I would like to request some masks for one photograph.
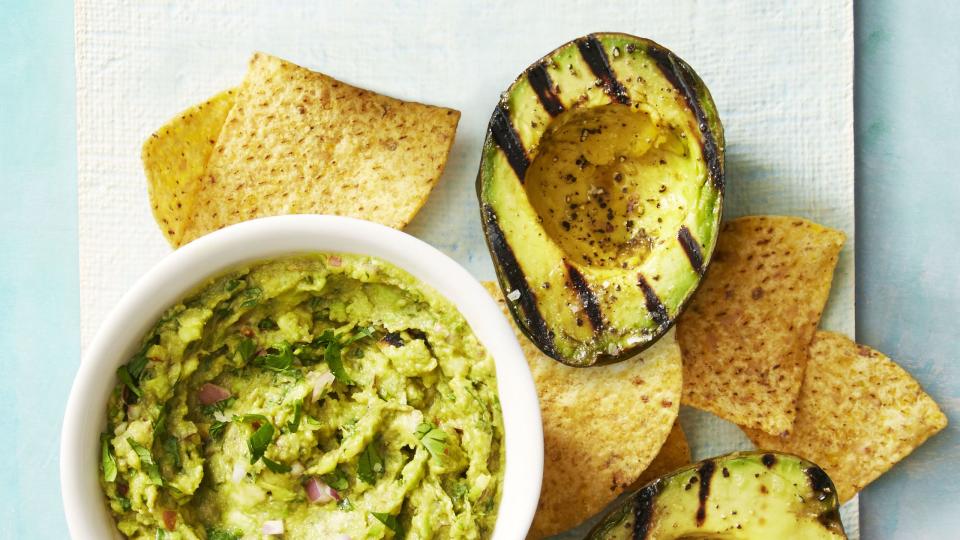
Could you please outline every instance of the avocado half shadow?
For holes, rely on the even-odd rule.
[[[724,135],[716,107],[704,83],[688,65],[665,48],[649,40],[620,33],[595,33],[566,43],[526,69],[505,92],[491,116],[476,184],[484,232],[499,280],[511,312],[521,330],[547,355],[570,366],[591,366],[625,360],[651,345],[670,328],[703,278],[716,244],[722,210],[724,182]]]

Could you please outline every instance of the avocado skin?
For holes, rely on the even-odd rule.
[[[476,185],[483,231],[504,296],[520,298],[506,303],[520,330],[546,355],[574,368],[603,365],[630,359],[653,344],[672,327],[694,293],[710,263],[720,224],[724,191],[724,133],[715,105],[705,84],[686,62],[651,40],[620,33],[595,33],[570,41],[533,63],[510,85],[495,108],[487,130]],[[688,215],[698,214],[693,225],[688,221],[654,239],[654,243],[670,245],[689,261],[682,277],[669,263],[663,271],[624,265],[622,286],[640,291],[626,299],[603,288],[607,280],[569,258],[567,253],[544,255],[539,242],[529,242],[530,234],[515,230],[537,230],[538,226],[526,216],[524,223],[509,225],[519,216],[533,212],[525,201],[518,202],[515,195],[504,195],[503,184],[516,183],[522,186],[537,154],[537,143],[552,121],[575,110],[613,104],[636,108],[630,95],[646,95],[644,78],[624,68],[626,57],[642,61],[659,74],[656,84],[675,94],[678,107],[689,109],[689,121],[681,122],[698,145],[704,172],[702,198],[689,202]],[[565,77],[568,66],[570,74],[585,74],[591,88],[579,87],[576,76]],[[549,236],[540,226],[538,241]],[[549,272],[558,277],[550,280],[544,276]]]
[[[666,540],[680,538],[718,538],[751,540],[785,538],[801,540],[846,539],[839,513],[839,505],[834,484],[820,467],[801,458],[783,453],[756,451],[735,453],[702,461],[680,469],[648,484],[632,494],[623,505],[610,513],[587,535],[586,540]]]

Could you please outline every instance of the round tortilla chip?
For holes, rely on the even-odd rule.
[[[598,512],[634,483],[659,452],[676,421],[682,387],[682,371],[679,348],[673,330],[666,334],[654,345],[633,359],[602,367],[576,368],[566,366],[544,355],[514,327],[534,377],[542,413],[545,454],[543,484],[537,512],[527,538],[542,538],[571,528]],[[488,282],[484,284],[498,301],[510,320],[502,294],[495,283]]]
[[[758,430],[744,428],[745,433],[759,448],[793,453],[816,463],[826,471],[835,484],[841,503],[846,501],[948,424],[946,417],[933,400],[910,374],[880,352],[854,342],[841,334],[819,330],[811,344],[809,361],[800,396],[797,417],[791,432],[784,437],[773,436]]]

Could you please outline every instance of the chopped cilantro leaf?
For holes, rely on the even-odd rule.
[[[402,537],[402,527],[397,518],[397,516],[385,513],[375,512],[370,512],[374,517],[388,528],[395,533],[395,537],[399,538]]]
[[[384,466],[384,462],[382,457],[377,450],[375,441],[368,444],[364,450],[360,453],[357,470],[357,475],[361,480],[370,485],[374,485],[378,477],[383,474]]]
[[[373,327],[361,327],[353,334],[342,341],[342,345],[345,346],[349,345],[364,338],[372,336],[373,332]]]
[[[100,437],[101,441],[101,464],[103,472],[103,477],[106,482],[115,482],[117,475],[117,465],[110,447],[110,437],[108,433],[102,433]]]
[[[447,446],[447,434],[443,431],[430,423],[424,422],[417,427],[415,434],[434,459],[438,460],[442,460],[446,454]]]
[[[295,433],[298,431],[299,427],[302,417],[302,411],[303,401],[299,400],[295,403],[294,410],[294,417],[287,425],[288,429],[291,433]]]
[[[168,435],[163,438],[162,446],[167,455],[171,457],[176,468],[181,468],[181,459],[179,451],[179,442],[177,438],[170,435]]]
[[[260,330],[277,330],[279,327],[276,322],[269,318],[264,318],[259,321],[257,325]]]
[[[240,360],[244,363],[247,363],[253,356],[256,352],[257,345],[252,339],[246,338],[240,342],[237,348],[237,352],[240,356]]]
[[[463,501],[469,490],[467,484],[463,482],[458,482],[453,486],[451,496],[457,501]]]
[[[127,442],[135,452],[140,460],[142,466],[144,470],[148,475],[151,481],[155,485],[164,485],[160,473],[159,468],[153,458],[150,450],[146,448],[133,439],[128,437]]]
[[[233,311],[231,308],[224,306],[222,307],[218,307],[213,309],[213,314],[215,318],[220,319],[225,319],[231,315],[232,315]]]
[[[236,400],[235,395],[228,398],[209,405],[202,406],[201,409],[204,414],[208,416],[215,416],[217,412],[224,413]]]
[[[235,415],[233,420],[236,420],[247,423],[259,422],[262,423],[270,423],[270,420],[266,416],[259,414],[245,414],[243,415]]]
[[[339,344],[334,341],[327,343],[324,355],[324,359],[337,381],[349,386],[356,384],[347,373],[343,365],[341,357],[341,348]]]
[[[242,297],[246,299],[240,304],[240,308],[251,308],[257,305],[262,294],[262,289],[255,287],[251,287],[243,290]]]
[[[222,434],[224,430],[229,422],[219,421],[215,421],[209,428],[209,435],[214,438],[219,438]]]
[[[152,345],[149,341],[144,347],[144,349],[126,365],[128,373],[136,380],[139,380],[148,361],[146,354],[146,350]]]
[[[289,342],[284,341],[267,349],[267,353],[258,359],[258,363],[267,369],[278,372],[288,372],[291,370],[294,358],[291,346]]]
[[[117,375],[127,388],[134,393],[137,397],[141,397],[142,393],[137,383],[131,375],[129,371],[128,365],[121,365],[117,370]]]
[[[237,289],[241,285],[242,281],[238,279],[233,278],[228,280],[225,285],[226,292],[231,292]]]
[[[274,426],[270,422],[266,421],[248,438],[248,447],[251,454],[251,464],[262,458],[268,446],[272,440],[275,430]]]
[[[166,432],[166,421],[168,412],[165,404],[161,409],[154,423],[154,440],[158,439],[162,433]]]
[[[240,540],[242,536],[242,533],[238,531],[230,531],[213,527],[208,527],[206,530],[206,536],[207,540]]]
[[[273,461],[268,458],[264,456],[261,458],[264,463],[269,470],[275,473],[284,473],[289,472],[292,470],[291,466]]]
[[[349,487],[348,479],[345,473],[338,467],[329,473],[322,476],[322,480],[331,487],[339,491],[347,490]]]

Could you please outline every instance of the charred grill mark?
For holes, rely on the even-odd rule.
[[[722,168],[720,162],[718,142],[709,127],[709,120],[699,101],[695,86],[696,79],[688,66],[670,52],[655,45],[650,45],[647,49],[647,55],[656,62],[660,70],[675,87],[680,90],[689,108],[693,111],[698,123],[698,127],[703,136],[702,149],[715,189],[722,191],[724,183]]]
[[[634,516],[633,537],[636,540],[642,540],[648,537],[652,523],[654,512],[654,502],[658,496],[660,491],[660,481],[643,488],[634,495],[633,512]]]
[[[590,323],[594,331],[600,331],[603,326],[602,315],[598,299],[581,273],[574,267],[567,263],[566,267],[572,287],[577,294]]]
[[[819,523],[826,528],[833,531],[839,532],[837,524],[842,522],[838,507],[834,507],[829,510],[821,513],[817,517]]]
[[[812,466],[803,470],[808,478],[815,497],[820,502],[824,502],[835,496],[835,489],[831,480],[827,474],[820,468],[816,466]],[[818,522],[823,526],[829,530],[837,530],[837,525],[841,520],[838,507],[835,503],[830,505],[830,509],[820,513],[817,517]]]
[[[669,314],[666,308],[655,292],[646,280],[642,274],[638,274],[637,279],[638,285],[643,291],[645,298],[646,307],[648,311],[657,325],[663,327],[669,323]]]
[[[769,453],[762,455],[761,460],[763,464],[766,468],[770,469],[776,464],[777,460],[773,454]]]
[[[524,180],[526,171],[529,165],[529,158],[503,104],[499,103],[495,109],[489,127],[492,136],[497,146],[504,152],[510,165],[522,184]]]
[[[711,480],[716,469],[716,464],[710,460],[706,460],[698,467],[697,471],[700,478],[700,484],[698,494],[698,508],[696,514],[696,523],[698,527],[702,526],[705,520],[706,514],[706,501],[709,496]]]
[[[506,240],[502,230],[499,226],[497,215],[489,205],[484,205],[483,210],[487,241],[502,276],[506,281],[511,290],[516,290],[520,292],[520,296],[517,301],[524,321],[518,321],[529,334],[534,343],[549,356],[556,358],[556,352],[553,342],[553,337],[537,307],[535,295],[528,285],[514,253],[512,249]]]
[[[565,110],[556,92],[556,89],[547,71],[546,64],[539,63],[528,70],[528,79],[541,104],[550,116],[556,116]]]
[[[687,227],[684,225],[680,227],[678,234],[678,239],[693,269],[699,274],[703,272],[703,257],[700,246]]]
[[[806,469],[804,471],[810,481],[810,485],[819,501],[823,501],[834,493],[834,489],[833,484],[828,475],[819,467],[814,466]]]
[[[610,66],[608,58],[599,40],[592,34],[576,40],[577,47],[583,59],[603,85],[605,92],[616,101],[626,105],[631,103],[626,90],[622,83],[617,79]]]

